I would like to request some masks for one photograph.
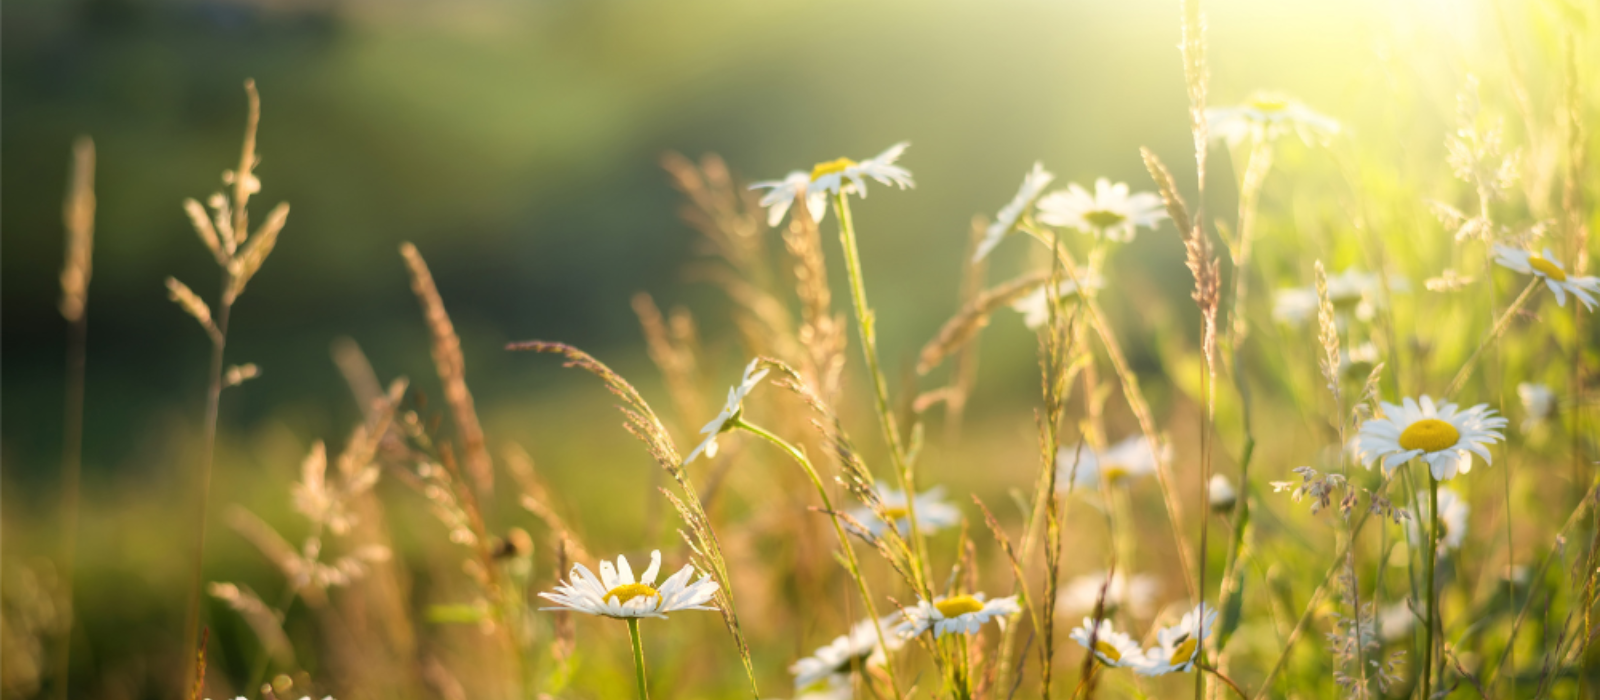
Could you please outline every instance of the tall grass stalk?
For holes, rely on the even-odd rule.
[[[631,616],[627,620],[632,648],[638,696],[640,700],[648,700],[648,694],[646,676],[646,670],[642,644],[638,627],[639,619]]]
[[[900,487],[907,495],[906,509],[912,543],[912,552],[919,594],[929,597],[926,541],[920,530],[915,503],[916,483],[913,467],[908,461],[890,399],[886,379],[881,368],[876,341],[875,316],[867,301],[864,278],[858,245],[846,193],[841,191],[834,194],[834,205],[838,217],[841,243],[843,249],[852,300],[865,359],[874,396],[874,404]]]
[[[61,585],[66,605],[64,630],[56,641],[57,680],[55,686],[55,698],[64,700],[68,694],[70,675],[70,655],[75,613],[73,602],[74,579],[81,490],[81,470],[84,417],[87,324],[86,307],[89,283],[92,276],[92,257],[96,201],[94,187],[95,153],[93,140],[83,135],[74,144],[69,190],[63,206],[63,220],[66,237],[65,261],[60,277],[62,292],[60,309],[68,325],[63,441],[61,473],[62,482],[60,563]]]
[[[1435,640],[1435,631],[1439,623],[1438,594],[1436,584],[1437,546],[1439,538],[1438,480],[1429,469],[1430,526],[1428,539],[1424,548],[1426,557],[1427,617],[1427,628],[1421,668],[1422,699],[1426,700],[1431,697],[1430,689],[1433,672],[1433,656]]]

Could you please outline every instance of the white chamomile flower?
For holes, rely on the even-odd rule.
[[[851,674],[847,673],[839,673],[824,677],[804,687],[796,686],[796,693],[793,700],[851,700],[855,697]]]
[[[1177,625],[1165,628],[1157,632],[1157,646],[1144,650],[1145,663],[1134,668],[1140,675],[1157,676],[1171,673],[1192,671],[1203,641],[1210,636],[1217,614],[1215,610],[1203,603],[1183,616]]]
[[[1327,278],[1328,297],[1335,310],[1336,320],[1343,326],[1351,315],[1362,321],[1370,321],[1382,305],[1382,280],[1377,273],[1367,273],[1354,268],[1349,268]],[[1319,303],[1315,286],[1277,289],[1273,297],[1273,318],[1278,322],[1297,327],[1316,317]],[[1404,278],[1390,277],[1389,282],[1390,292],[1406,291],[1409,286]]]
[[[1028,329],[1037,329],[1048,321],[1049,308],[1047,289],[1047,285],[1041,285],[1032,292],[1012,303],[1012,309],[1023,315],[1023,321]],[[1080,285],[1071,279],[1061,281],[1057,287],[1057,298],[1063,302],[1079,298]],[[1094,291],[1103,288],[1104,282],[1098,273],[1088,269],[1081,271],[1083,287]]]
[[[1151,449],[1148,441],[1141,435],[1134,435],[1097,454],[1089,445],[1062,447],[1057,454],[1057,490],[1065,490],[1071,481],[1079,488],[1097,489],[1102,480],[1112,486],[1126,485],[1141,478],[1154,474],[1157,469],[1157,456]],[[1169,459],[1171,455],[1170,445],[1162,445],[1161,459]]]
[[[809,173],[802,171],[792,171],[781,180],[762,181],[751,184],[751,189],[767,189],[759,203],[768,209],[768,225],[776,226],[780,223],[798,196],[804,195],[813,220],[820,221],[827,214],[826,197],[830,194],[858,194],[864,198],[866,194],[866,178],[872,178],[886,185],[894,185],[901,189],[915,187],[910,172],[894,164],[909,144],[901,141],[874,157],[860,161],[843,158],[816,164]]]
[[[957,507],[945,500],[943,486],[936,486],[916,495],[914,503],[909,503],[904,491],[892,488],[880,481],[875,484],[875,490],[888,517],[894,521],[897,531],[903,536],[909,535],[910,526],[910,505],[914,505],[919,529],[924,534],[931,534],[961,522],[961,513]],[[863,506],[850,510],[849,515],[864,526],[874,536],[880,535],[887,529],[887,525],[871,508]]]
[[[1554,257],[1549,248],[1544,248],[1542,256],[1533,252],[1496,244],[1493,249],[1497,263],[1506,268],[1525,274],[1531,274],[1542,278],[1555,297],[1559,306],[1564,306],[1567,293],[1572,293],[1590,312],[1595,309],[1597,301],[1594,295],[1600,294],[1600,278],[1589,276],[1578,277],[1569,275],[1561,264]]]
[[[747,366],[739,385],[730,388],[725,406],[719,414],[699,432],[707,436],[684,460],[685,464],[694,460],[703,453],[708,457],[715,457],[718,450],[717,438],[721,433],[731,429],[730,423],[740,415],[743,409],[742,402],[768,373],[766,369],[758,370],[759,360],[752,360]]]
[[[982,592],[940,598],[931,603],[920,599],[917,604],[906,611],[906,618],[896,630],[904,639],[912,639],[931,629],[936,638],[955,633],[974,634],[982,624],[993,618],[1000,617],[1003,624],[1004,616],[1019,614],[1021,610],[1014,595],[988,601]]]
[[[1222,512],[1230,511],[1236,503],[1237,497],[1237,491],[1231,481],[1224,474],[1214,473],[1208,483],[1209,504],[1213,511]]]
[[[1043,169],[1042,163],[1036,162],[1032,170],[1026,175],[1018,192],[998,213],[995,220],[986,229],[985,236],[979,244],[974,257],[974,261],[982,260],[1011,232],[1024,212],[1054,179],[1055,175]]]
[[[1127,183],[1111,184],[1109,180],[1100,177],[1095,184],[1093,195],[1076,183],[1070,183],[1067,190],[1054,192],[1039,199],[1037,206],[1039,222],[1102,236],[1110,240],[1124,242],[1133,240],[1137,227],[1154,228],[1166,215],[1161,199],[1153,193],[1143,192],[1131,194]]]
[[[885,647],[890,652],[900,650],[905,640],[893,632],[902,619],[901,613],[895,612],[876,621],[864,620],[858,623],[845,635],[841,635],[828,644],[817,649],[811,656],[801,659],[790,666],[789,671],[795,676],[794,684],[797,691],[810,689],[833,676],[842,674],[847,676],[859,664],[881,666],[886,660]],[[880,644],[879,632],[881,631],[884,644]]]
[[[1101,663],[1111,667],[1143,667],[1146,663],[1144,652],[1135,641],[1125,633],[1117,631],[1110,619],[1101,619],[1097,626],[1092,618],[1084,617],[1081,625],[1069,633],[1070,638],[1092,652]]]
[[[1318,113],[1294,99],[1278,93],[1259,92],[1252,96],[1243,104],[1232,107],[1211,108],[1206,110],[1208,131],[1212,137],[1225,140],[1229,146],[1236,146],[1247,138],[1258,141],[1271,141],[1293,130],[1306,142],[1320,141],[1341,131],[1339,121]]]
[[[1522,405],[1525,417],[1521,427],[1524,432],[1527,432],[1551,416],[1555,407],[1555,394],[1548,386],[1536,383],[1522,382],[1517,386],[1517,392]]]
[[[1452,489],[1440,488],[1438,494],[1440,534],[1438,553],[1442,555],[1449,550],[1459,550],[1467,534],[1470,505]],[[1432,527],[1428,491],[1418,491],[1418,513],[1406,522],[1407,541],[1413,546],[1420,546],[1429,536]]]
[[[666,613],[684,610],[717,610],[708,604],[720,587],[706,575],[701,575],[697,581],[689,582],[696,572],[692,565],[686,565],[658,587],[655,583],[660,566],[660,552],[652,551],[650,567],[636,580],[625,556],[618,556],[615,567],[608,561],[601,561],[601,574],[598,578],[582,564],[575,564],[568,576],[569,582],[557,586],[554,593],[542,592],[537,595],[557,605],[540,610],[567,610],[620,619],[650,617],[666,619]]]
[[[1108,585],[1105,572],[1101,571],[1077,577],[1069,581],[1057,598],[1057,614],[1075,614],[1095,611],[1104,589],[1104,614],[1108,616],[1124,607],[1134,618],[1147,618],[1153,610],[1155,598],[1160,586],[1156,577],[1144,574],[1134,575],[1131,580],[1120,572],[1113,573]]]
[[[1381,401],[1383,416],[1364,421],[1358,433],[1360,457],[1368,469],[1380,459],[1386,471],[1415,458],[1420,458],[1429,464],[1433,479],[1445,480],[1471,470],[1473,452],[1492,464],[1488,444],[1503,440],[1501,430],[1507,422],[1484,403],[1460,411],[1455,403],[1444,402],[1436,405],[1429,396],[1423,395],[1420,401],[1407,397],[1400,406]]]

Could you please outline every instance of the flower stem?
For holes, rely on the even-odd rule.
[[[638,628],[638,618],[628,618],[627,620],[632,644],[638,694],[639,700],[648,700],[645,665],[641,640]]]
[[[835,194],[834,202],[839,222],[840,235],[861,343],[874,391],[875,405],[897,478],[903,491],[908,495],[906,508],[918,587],[922,589],[917,592],[925,596],[929,594],[925,580],[926,547],[919,526],[915,503],[915,480],[907,460],[889,397],[886,380],[879,362],[875,331],[875,317],[868,305],[859,251],[846,195],[842,191]]]
[[[1426,575],[1427,597],[1427,622],[1428,626],[1421,670],[1422,674],[1422,700],[1427,700],[1430,696],[1430,689],[1432,669],[1432,656],[1438,611],[1435,577],[1437,546],[1439,531],[1438,496],[1438,479],[1434,477],[1430,468],[1429,478],[1430,518],[1431,522],[1430,533],[1425,550],[1427,561]]]
[[[1231,679],[1220,671],[1215,667],[1203,664],[1197,661],[1196,665],[1199,669],[1212,674],[1233,690],[1239,697],[1248,699],[1250,696],[1246,693]]]
[[[848,536],[816,469],[804,452],[777,435],[758,426],[749,423],[736,416],[728,425],[735,429],[741,429],[764,439],[776,446],[799,464],[817,490],[824,509],[829,515],[841,547],[844,552],[848,569],[856,584],[877,635],[879,644],[887,653],[888,647],[883,626],[878,624],[879,616],[869,588],[862,572],[855,552],[849,541]],[[888,675],[889,682],[896,698],[903,698],[895,673],[893,662],[886,657],[884,665]],[[907,498],[908,506],[915,498]]]

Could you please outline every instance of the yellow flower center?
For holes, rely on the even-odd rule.
[[[883,514],[891,521],[898,521],[909,517],[909,510],[905,507],[884,507]]]
[[[850,159],[841,157],[835,160],[816,164],[813,169],[811,175],[811,181],[815,182],[822,177],[826,175],[840,173],[851,167],[855,166],[857,163]]]
[[[1119,662],[1122,657],[1120,652],[1112,645],[1106,641],[1102,640],[1097,640],[1095,646],[1096,652],[1102,655],[1114,663]]]
[[[1451,424],[1442,420],[1429,418],[1417,421],[1406,428],[1399,437],[1399,445],[1406,450],[1422,450],[1426,452],[1438,452],[1456,445],[1460,437],[1459,431]]]
[[[1250,106],[1254,109],[1265,112],[1273,112],[1285,110],[1289,105],[1287,100],[1281,98],[1267,97],[1255,97],[1250,100]]]
[[[1198,643],[1198,639],[1194,638],[1189,638],[1177,645],[1174,652],[1169,660],[1169,664],[1176,665],[1180,665],[1187,662],[1195,653]]]
[[[1550,261],[1542,257],[1535,255],[1531,255],[1528,260],[1529,266],[1539,273],[1558,282],[1563,282],[1567,280],[1567,274],[1559,267]]]
[[[618,586],[605,593],[604,599],[609,600],[615,597],[620,604],[624,604],[638,597],[656,597],[660,595],[656,589],[648,585],[640,583],[632,583]]]
[[[1095,227],[1102,229],[1122,223],[1127,217],[1122,214],[1116,212],[1105,210],[1093,210],[1082,215],[1086,222]]]
[[[984,607],[983,603],[968,594],[950,597],[936,603],[935,606],[944,617],[948,618],[981,611]]]
[[[1114,485],[1120,483],[1131,475],[1131,469],[1125,466],[1116,464],[1106,466],[1103,471],[1103,478],[1109,483]]]

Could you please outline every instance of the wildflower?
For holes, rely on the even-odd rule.
[[[1472,465],[1472,452],[1482,456],[1487,463],[1493,463],[1487,445],[1504,439],[1499,430],[1508,422],[1485,404],[1479,404],[1461,412],[1454,403],[1445,402],[1437,405],[1425,394],[1419,402],[1407,396],[1402,405],[1380,403],[1385,417],[1369,419],[1362,424],[1358,434],[1361,459],[1368,469],[1382,457],[1383,467],[1388,470],[1413,458],[1420,458],[1429,464],[1433,479],[1445,480],[1469,471]]]
[[[1313,500],[1310,510],[1313,515],[1330,506],[1333,496],[1346,485],[1344,477],[1338,474],[1321,475],[1316,469],[1308,466],[1302,466],[1290,470],[1302,477],[1302,482],[1296,484],[1290,481],[1275,481],[1269,482],[1275,493],[1287,490],[1291,492],[1291,499],[1297,503],[1308,496]]]
[[[1128,634],[1116,631],[1112,622],[1107,619],[1100,619],[1097,625],[1093,619],[1085,617],[1082,624],[1070,632],[1070,638],[1091,651],[1100,662],[1113,668],[1128,667],[1140,668],[1148,664],[1142,649]]]
[[[1013,303],[1012,308],[1023,315],[1023,321],[1028,329],[1037,329],[1048,321],[1048,295],[1046,286],[1040,286],[1036,290]],[[1064,301],[1078,297],[1080,289],[1078,283],[1072,280],[1064,280],[1057,285],[1057,298]],[[1104,284],[1102,278],[1095,272],[1084,269],[1082,280],[1084,288],[1094,290],[1102,288]]]
[[[848,675],[857,664],[880,665],[886,662],[888,652],[896,651],[903,646],[904,640],[892,632],[901,621],[902,613],[896,612],[876,620],[865,620],[858,623],[845,635],[841,635],[828,644],[816,650],[813,655],[799,660],[788,668],[795,677],[794,683],[797,691],[809,689],[836,675]],[[880,630],[885,644],[880,644]]]
[[[1382,303],[1381,291],[1382,279],[1375,273],[1366,273],[1354,268],[1348,268],[1340,273],[1327,278],[1328,297],[1335,309],[1335,316],[1341,326],[1347,323],[1351,314],[1361,321],[1370,321]],[[1298,327],[1316,316],[1319,303],[1315,286],[1278,289],[1273,294],[1273,318],[1279,322]],[[1404,291],[1408,286],[1403,278],[1390,278],[1389,284],[1392,291]]]
[[[1230,511],[1234,507],[1237,497],[1237,491],[1227,477],[1219,473],[1212,475],[1208,486],[1210,507],[1215,511],[1224,512]]]
[[[1098,454],[1087,445],[1061,448],[1057,454],[1057,479],[1058,489],[1064,490],[1070,478],[1078,487],[1097,488],[1103,478],[1110,486],[1118,486],[1155,473],[1157,466],[1157,456],[1151,449],[1148,441],[1141,435],[1134,435],[1112,446],[1102,454]],[[1160,459],[1166,459],[1171,457],[1170,446],[1163,444]],[[1073,479],[1074,465],[1077,473]]]
[[[1018,614],[1020,610],[1015,595],[987,601],[983,593],[976,593],[937,598],[934,602],[919,600],[917,605],[906,611],[906,618],[897,628],[897,633],[906,639],[912,639],[931,629],[936,638],[952,633],[974,633],[984,623],[995,617]]]
[[[537,595],[556,604],[540,610],[567,610],[620,619],[651,617],[666,619],[666,613],[684,610],[716,610],[707,604],[720,587],[707,574],[690,584],[696,572],[692,565],[686,565],[657,588],[655,583],[660,566],[660,552],[652,551],[650,567],[636,580],[625,556],[618,556],[615,567],[608,561],[601,561],[601,574],[598,578],[582,564],[575,564],[568,576],[570,583],[559,584],[554,593],[542,592]]]
[[[1528,251],[1496,244],[1493,248],[1497,264],[1526,275],[1531,274],[1543,279],[1556,298],[1558,305],[1564,307],[1567,292],[1572,293],[1590,312],[1595,309],[1597,301],[1593,294],[1600,294],[1600,278],[1592,276],[1575,277],[1568,274],[1560,262],[1556,261],[1549,248],[1544,248],[1542,256]]]
[[[1521,427],[1523,431],[1527,432],[1545,420],[1552,414],[1555,407],[1555,396],[1552,390],[1546,385],[1526,382],[1521,382],[1516,389],[1522,405],[1525,417]]]
[[[706,438],[685,458],[685,463],[691,462],[703,453],[708,457],[715,457],[718,450],[717,437],[723,432],[732,429],[732,424],[742,413],[742,402],[768,373],[766,369],[757,371],[759,360],[752,360],[746,367],[740,384],[730,389],[725,406],[719,414],[700,431]]]
[[[1148,617],[1153,608],[1155,597],[1160,587],[1157,579],[1153,576],[1142,574],[1126,577],[1120,572],[1113,573],[1108,586],[1105,572],[1101,571],[1077,577],[1068,582],[1057,599],[1057,612],[1065,614],[1093,611],[1099,605],[1104,590],[1104,614],[1108,616],[1119,609],[1126,608],[1131,615],[1138,618]]]
[[[1442,555],[1449,550],[1459,550],[1467,533],[1470,505],[1453,490],[1446,488],[1439,488],[1438,495],[1440,538],[1438,545],[1438,553]],[[1418,491],[1418,512],[1415,518],[1409,520],[1406,524],[1407,542],[1417,547],[1428,538],[1431,526],[1429,495],[1427,491]]]
[[[910,505],[914,505],[920,531],[924,534],[931,534],[939,530],[960,523],[961,512],[944,498],[944,487],[936,486],[916,495],[914,503],[909,503],[904,491],[892,488],[880,481],[874,485],[885,515],[894,521],[896,529],[902,536],[909,534]],[[888,526],[872,508],[860,507],[849,512],[850,516],[865,527],[874,536],[881,535]]]
[[[1205,638],[1210,636],[1217,612],[1202,602],[1193,610],[1185,614],[1177,625],[1160,630],[1157,634],[1157,646],[1144,651],[1145,663],[1135,667],[1136,672],[1145,676],[1157,676],[1175,672],[1188,672],[1192,670]]]
[[[994,222],[987,227],[984,238],[980,243],[974,257],[975,262],[984,258],[1012,231],[1022,214],[1054,179],[1054,174],[1044,170],[1041,163],[1037,162],[1026,176],[1018,192],[999,212]]]
[[[1131,194],[1127,183],[1111,184],[1106,178],[1099,178],[1095,184],[1095,191],[1092,195],[1080,185],[1071,182],[1066,191],[1057,191],[1040,198],[1037,205],[1039,221],[1105,237],[1110,240],[1125,242],[1133,240],[1137,227],[1153,228],[1166,216],[1162,200],[1153,193],[1143,192]]]
[[[1207,127],[1212,137],[1225,140],[1230,147],[1235,146],[1247,138],[1256,141],[1273,141],[1292,130],[1308,143],[1336,134],[1341,130],[1338,121],[1316,112],[1294,99],[1278,93],[1258,92],[1250,97],[1245,103],[1234,107],[1211,108],[1206,110]]]
[[[915,186],[909,171],[894,164],[909,144],[901,141],[874,157],[859,162],[846,158],[816,164],[809,173],[802,171],[792,171],[781,180],[762,181],[751,184],[751,189],[767,189],[759,203],[768,209],[768,225],[777,226],[798,196],[804,194],[808,209],[814,220],[820,221],[826,214],[826,195],[831,194],[858,194],[864,198],[866,194],[866,178],[870,177],[886,185],[894,185],[901,189]]]

